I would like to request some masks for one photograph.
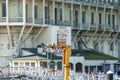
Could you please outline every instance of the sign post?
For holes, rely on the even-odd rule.
[[[68,77],[69,79],[68,75],[69,77],[69,64],[70,50],[70,46],[58,46],[52,45],[48,45],[48,48],[62,48],[62,64],[64,68],[64,80],[69,80]]]

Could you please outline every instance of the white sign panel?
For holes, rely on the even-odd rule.
[[[61,27],[55,26],[53,27],[52,28],[52,33],[53,37],[52,38],[52,42],[56,44],[56,45],[63,46],[67,45],[71,46],[71,27],[67,27],[59,26]]]

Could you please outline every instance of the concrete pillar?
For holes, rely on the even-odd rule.
[[[23,24],[27,23],[26,22],[26,0],[23,0]]]
[[[119,22],[120,24],[120,7],[119,5],[118,12],[118,19],[117,17],[118,21],[117,19],[118,23],[117,21],[118,26],[120,26]],[[119,29],[120,29],[120,28],[119,27]]]
[[[96,9],[96,21],[95,19],[96,23],[96,29],[98,29],[98,4],[96,3],[97,4]]]
[[[90,73],[90,66],[88,66],[88,73]]]
[[[82,4],[80,2],[80,13],[79,11],[80,15],[79,17],[80,23],[80,29],[82,29]]]
[[[64,22],[64,1],[62,4],[62,22]]]
[[[9,10],[8,7],[9,9],[8,4],[8,0],[6,0],[6,21],[8,25],[9,19]]]
[[[90,23],[91,19],[90,10],[90,3],[88,6],[88,27],[90,30]]]
[[[12,67],[12,60],[10,60],[9,63],[9,67]],[[13,69],[9,68],[10,72],[9,70],[10,74],[12,71],[12,70]]]
[[[57,70],[57,64],[56,66],[57,61],[55,61],[55,70]]]
[[[35,5],[35,0],[32,0],[32,13],[33,25],[35,21],[35,15],[34,17],[35,13],[34,15],[35,11],[34,9]]]
[[[53,14],[53,24],[55,24],[55,2],[54,0],[52,4],[53,6],[52,12]]]
[[[45,0],[43,0],[43,24],[45,24]]]
[[[111,12],[110,16],[111,14],[110,18],[111,16],[110,21],[110,26],[111,30],[113,30],[113,26],[112,21],[113,17],[112,19],[113,12],[113,8],[111,8]]]
[[[71,25],[73,28],[73,3],[71,3]]]
[[[98,70],[98,66],[96,66],[96,73]]]
[[[73,67],[74,72],[76,72],[76,62],[75,64],[74,62]]]
[[[103,25],[104,29],[105,31],[106,23],[106,18],[105,14],[106,12],[106,6],[104,6],[104,10],[103,21],[104,27]]]
[[[85,65],[86,64],[82,63],[82,72],[85,72]]]

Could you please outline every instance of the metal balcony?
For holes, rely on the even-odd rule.
[[[106,6],[108,8],[112,8],[110,7],[117,8],[118,6],[118,2],[108,2],[104,3],[102,0],[102,2],[98,2],[94,1],[95,2],[91,2],[84,0],[63,0],[66,2],[73,3],[77,3],[77,4],[81,3],[86,6],[88,5],[96,7],[98,4],[98,7],[102,7]]]
[[[91,31],[92,30],[96,30],[96,23],[91,23],[90,26]]]
[[[105,25],[105,30],[109,31],[113,31],[112,26],[113,25],[107,24],[109,25]]]
[[[97,26],[97,30],[104,30],[104,24],[97,24],[96,28]]]
[[[0,20],[0,22],[6,22],[6,17],[1,17]]]
[[[45,24],[52,25],[54,25],[54,21],[49,19],[45,19]]]
[[[76,21],[73,21],[73,28],[76,29],[80,29],[80,23]]]
[[[71,21],[63,21],[63,25],[66,26],[71,26]]]
[[[33,23],[33,21],[32,17],[27,17],[26,19],[26,23]]]
[[[71,26],[71,22],[69,21],[56,20],[55,21],[47,19],[45,19],[45,24],[50,25],[63,26]]]
[[[23,22],[23,18],[21,17],[11,17],[10,19],[9,17],[9,22]]]
[[[55,25],[62,26],[62,21],[60,20],[56,20],[55,23]]]
[[[81,28],[80,26],[81,30],[89,30],[88,23],[82,23],[82,24]]]
[[[120,32],[120,27],[117,25],[112,25],[112,27],[113,31],[118,32]]]
[[[37,24],[43,24],[43,19],[41,18],[35,18],[35,19],[34,23]]]

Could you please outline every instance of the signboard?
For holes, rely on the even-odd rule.
[[[61,46],[65,46],[67,41],[68,33],[69,35],[69,29],[68,31],[67,27],[59,27],[59,29],[57,31],[57,45]]]

